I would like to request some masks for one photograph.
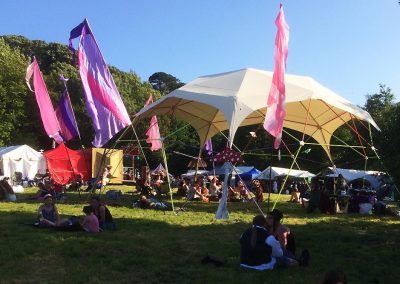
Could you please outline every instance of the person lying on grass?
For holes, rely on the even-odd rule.
[[[102,230],[115,230],[116,226],[114,222],[113,223],[113,218],[108,208],[104,204],[100,202],[100,198],[97,196],[92,196],[90,201],[90,205],[92,210],[94,214],[98,219],[99,221],[99,225]]]
[[[80,224],[85,231],[91,233],[98,233],[100,232],[99,221],[97,217],[93,214],[93,211],[91,206],[84,206],[83,209],[84,214],[85,212],[85,216],[83,219],[80,223]]]

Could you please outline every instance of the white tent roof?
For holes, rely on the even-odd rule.
[[[39,169],[40,173],[44,173],[46,169],[46,163],[44,158],[42,154],[27,145],[15,145],[17,146],[0,147],[0,166],[3,170],[4,176],[12,177],[15,172],[22,172],[23,177],[33,178]]]
[[[225,173],[225,169],[228,167],[232,167],[230,162],[225,162],[225,163],[210,170],[209,173],[213,175],[214,175],[215,172],[215,175],[224,175]],[[232,175],[240,174],[244,172],[238,167],[234,167],[233,166]]]
[[[342,175],[344,179],[348,182],[350,182],[356,179],[363,179],[368,180],[373,188],[378,189],[381,183],[380,178],[379,180],[380,175],[384,174],[384,172],[376,171],[369,171],[350,169],[336,168],[334,171],[333,167],[328,167],[328,170],[329,171],[325,172],[325,176],[336,177],[340,174]]]
[[[183,178],[190,178],[195,176],[196,172],[196,170],[188,170],[188,171],[180,176]],[[206,170],[198,170],[197,173],[197,175],[206,175],[210,172]]]
[[[247,68],[235,71],[200,77],[165,96],[137,113],[135,120],[156,115],[172,115],[180,118],[191,124],[196,130],[200,138],[200,145],[204,144],[206,140],[221,131],[229,129],[229,141],[232,146],[234,136],[238,127],[242,126],[262,123],[265,117],[267,96],[270,90],[273,72]],[[304,133],[314,138],[325,150],[330,157],[329,144],[333,133],[337,128],[353,118],[357,118],[372,124],[375,128],[379,129],[369,113],[320,84],[310,77],[285,74],[286,94],[286,116],[283,126]]]
[[[288,168],[272,167],[272,168],[269,166],[256,177],[256,179],[265,179],[274,179],[279,176],[287,176],[299,178],[305,178],[314,177],[315,175],[307,171],[302,170],[286,169]]]

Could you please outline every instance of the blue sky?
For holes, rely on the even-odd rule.
[[[400,6],[397,0],[334,0],[294,0],[290,1],[260,0],[170,0],[56,1],[45,0],[37,1],[14,0],[1,2],[0,35],[13,34],[23,35],[30,39],[39,39],[49,42],[67,43],[70,30],[87,17],[107,63],[126,71],[132,70],[145,80],[155,72],[162,71],[173,75],[186,83],[200,76],[251,67],[273,71],[274,40],[276,31],[274,21],[279,9],[279,2],[283,3],[287,22],[290,27],[289,53],[287,65],[287,73],[310,76],[355,104],[364,105],[365,95],[378,92],[380,82],[390,87],[396,96],[400,98]]]

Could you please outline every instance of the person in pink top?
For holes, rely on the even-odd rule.
[[[84,206],[83,209],[84,214],[85,212],[85,216],[81,223],[82,228],[86,231],[90,233],[96,233],[100,232],[99,222],[98,218],[94,214],[92,209],[91,206]]]

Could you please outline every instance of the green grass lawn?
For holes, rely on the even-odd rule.
[[[25,193],[17,194],[18,203],[0,203],[0,283],[205,283],[319,283],[327,270],[339,267],[343,269],[348,277],[349,283],[398,283],[398,275],[400,271],[398,267],[400,232],[400,218],[387,216],[382,217],[353,214],[324,215],[318,214],[307,214],[301,206],[287,202],[289,196],[282,196],[276,207],[285,212],[284,223],[290,226],[296,237],[298,252],[307,247],[311,254],[310,266],[260,272],[239,268],[239,237],[244,230],[248,228],[253,217],[258,211],[253,203],[229,203],[230,219],[226,221],[215,221],[214,216],[218,204],[214,202],[207,204],[195,202],[189,204],[186,212],[178,213],[136,209],[131,209],[132,201],[136,196],[125,194],[119,202],[110,202],[109,208],[115,219],[118,227],[117,231],[108,231],[98,234],[90,234],[83,232],[65,232],[34,228],[23,223],[35,220],[38,202],[28,198],[34,195],[35,189],[29,189]],[[81,215],[82,208],[88,198],[88,194],[68,193],[67,202],[57,205],[62,216]],[[226,258],[227,264],[222,267],[216,267],[210,264],[203,265],[199,262],[208,253]],[[133,189],[126,186],[109,186],[113,188],[128,191]],[[176,200],[177,206],[183,205],[184,200]],[[266,211],[267,204],[263,203],[262,208]],[[272,200],[276,200],[276,195],[272,195]]]

